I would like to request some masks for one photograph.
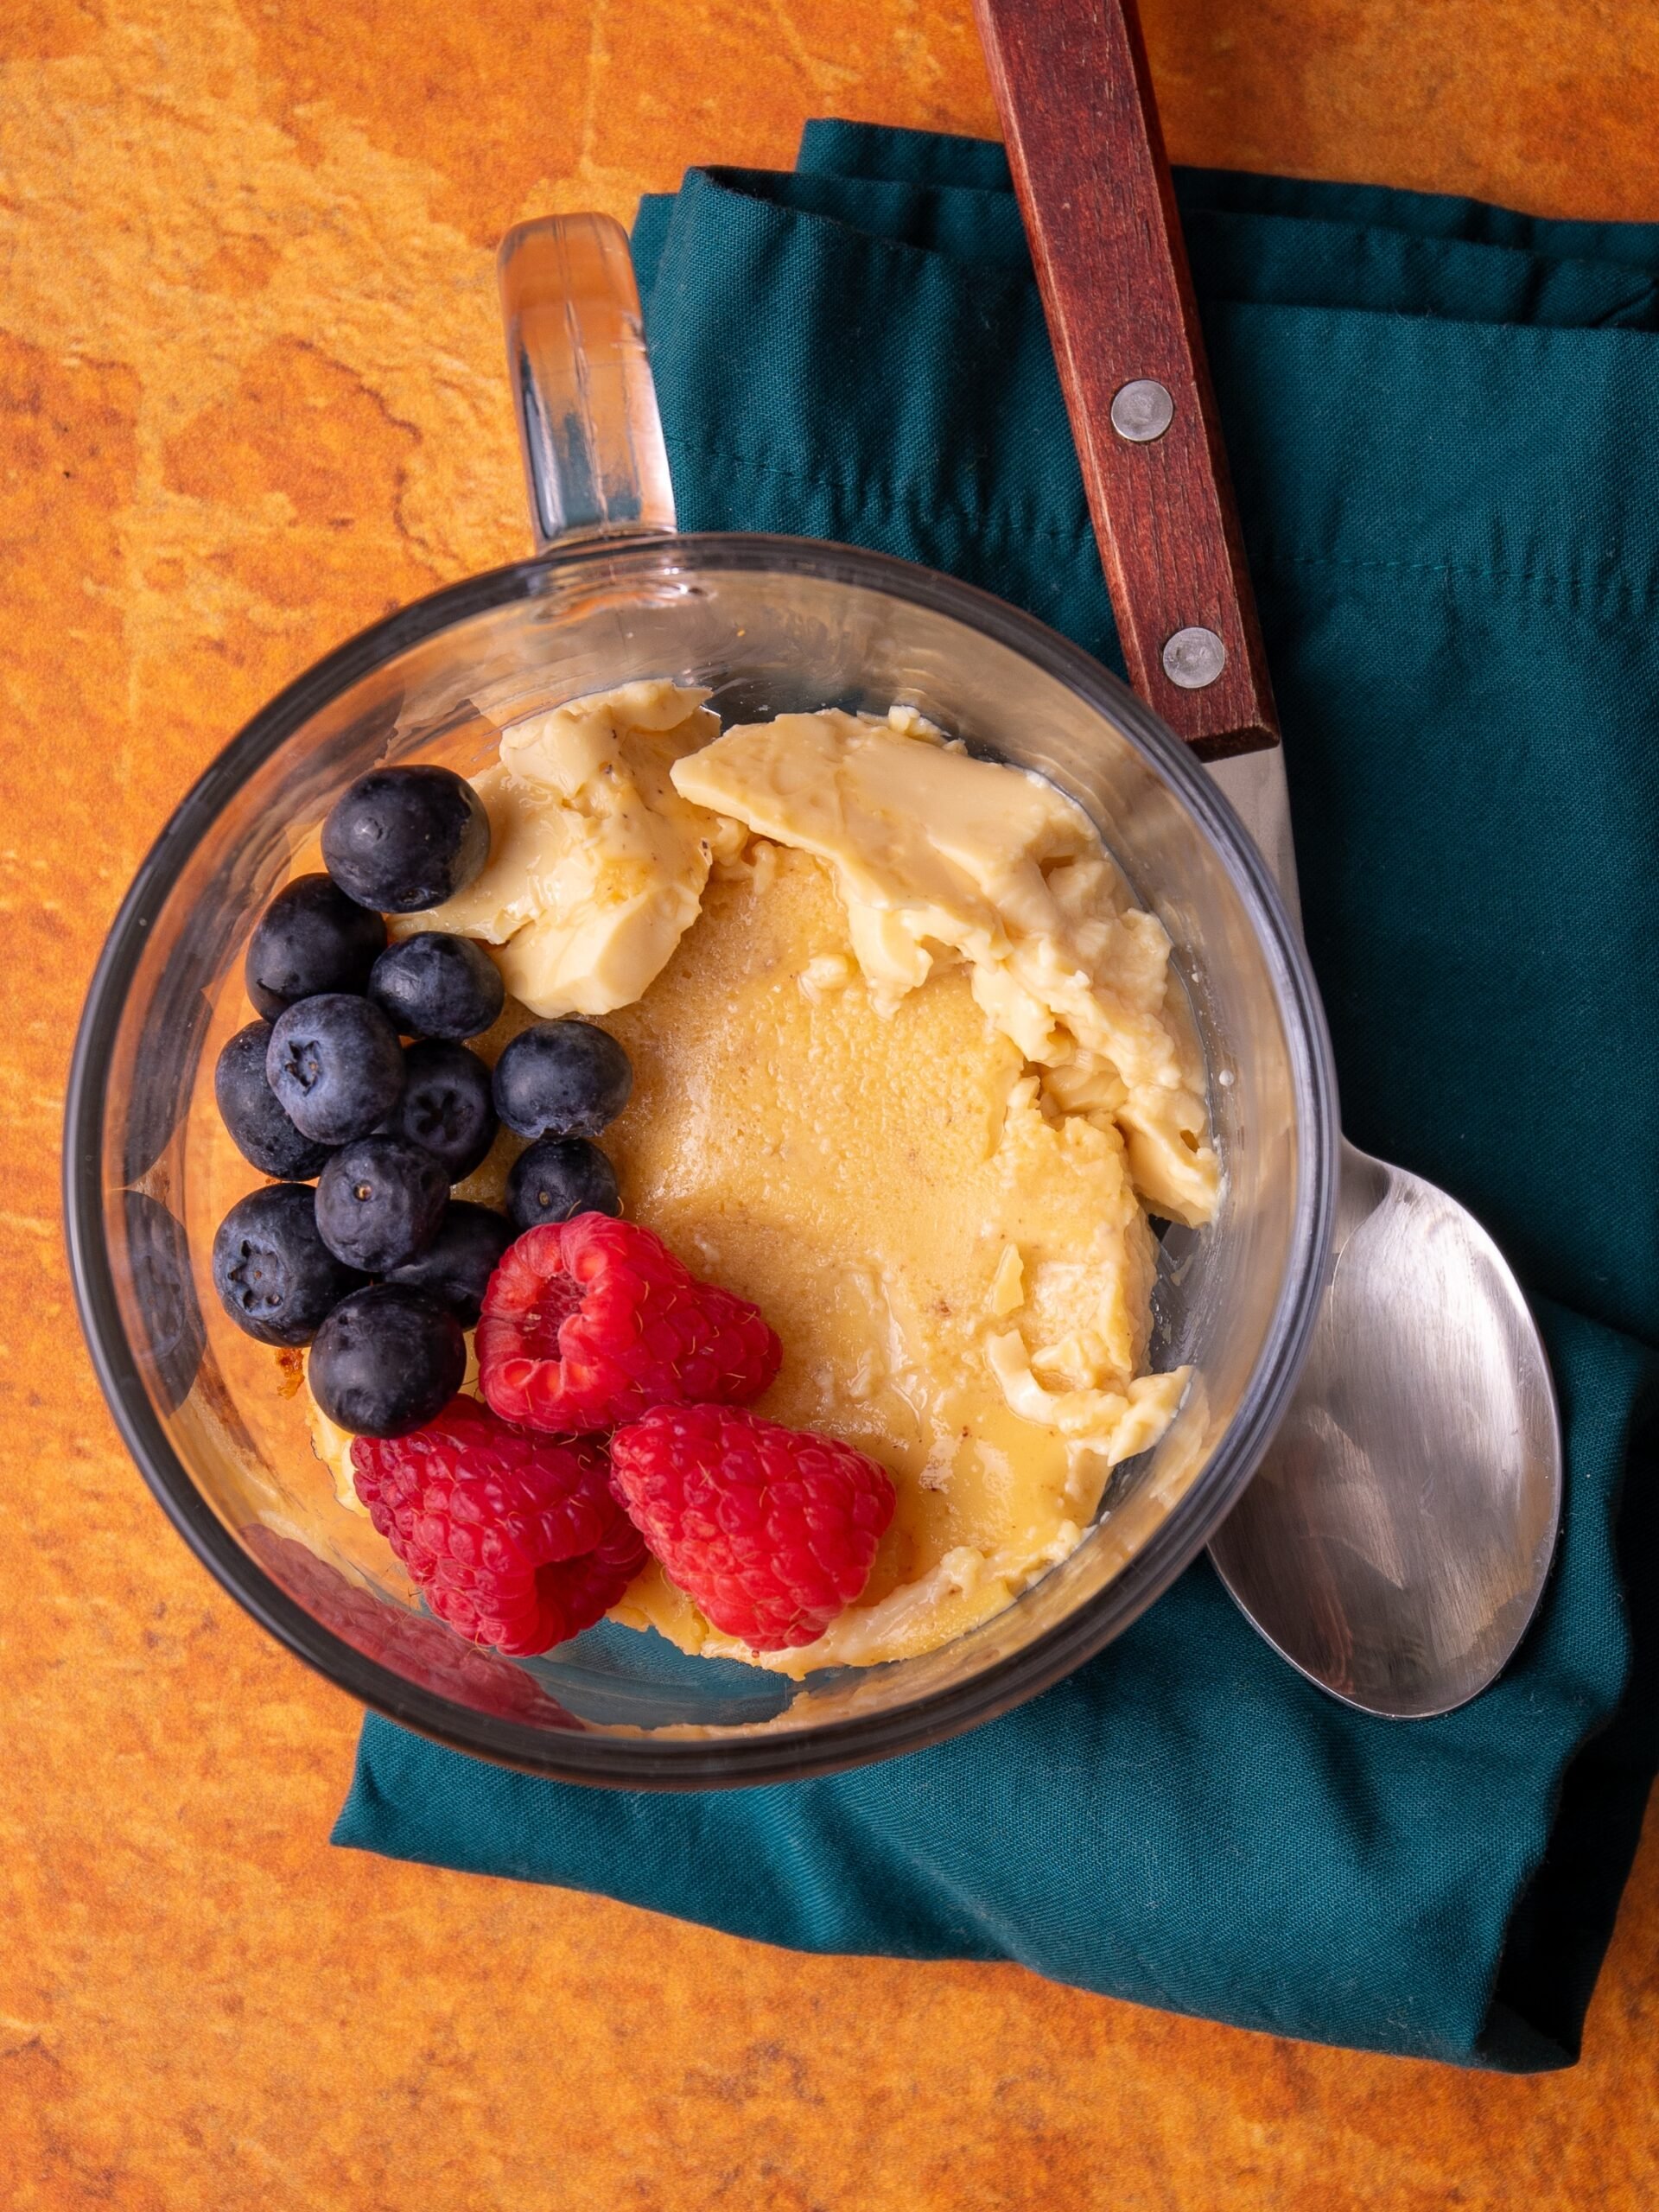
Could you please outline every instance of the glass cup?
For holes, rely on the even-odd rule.
[[[944,575],[859,550],[779,537],[672,534],[671,498],[624,234],[614,223],[584,217],[523,227],[502,248],[509,360],[538,548],[537,557],[442,590],[370,628],[302,675],[246,725],[180,804],[124,899],[95,975],[76,1048],[67,1113],[67,1211],[76,1296],[100,1381],[124,1438],[173,1523],[225,1587],[289,1647],[363,1702],[448,1745],[542,1774],[612,1786],[685,1788],[773,1781],[840,1769],[916,1747],[991,1719],[1051,1684],[1118,1636],[1193,1559],[1246,1484],[1293,1394],[1320,1294],[1332,1230],[1338,1117],[1327,1040],[1306,959],[1262,860],[1224,798],[1159,720],[1095,661],[1020,612]],[[240,1335],[220,1312],[207,1265],[214,1225],[249,1178],[229,1183],[211,1097],[218,1043],[247,1019],[239,973],[248,933],[346,784],[377,762],[432,760],[469,773],[492,760],[501,726],[584,693],[650,676],[707,686],[724,721],[830,704],[880,711],[905,702],[981,753],[1041,772],[1088,810],[1138,897],[1168,929],[1206,1059],[1224,1190],[1212,1224],[1163,1236],[1154,1306],[1154,1363],[1193,1364],[1195,1382],[1158,1446],[1114,1471],[1097,1520],[1077,1549],[995,1617],[926,1656],[791,1679],[737,1663],[685,1657],[655,1636],[609,1623],[526,1662],[471,1649],[421,1611],[415,1591],[366,1522],[341,1506],[309,1447],[297,1368]]]

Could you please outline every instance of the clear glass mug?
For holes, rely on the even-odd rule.
[[[625,236],[614,223],[584,218],[524,226],[502,249],[509,359],[538,546],[537,557],[442,591],[372,627],[307,672],[253,718],[183,801],[140,871],[113,927],[89,995],[71,1077],[67,1129],[67,1208],[76,1295],[102,1386],[125,1440],[166,1512],[207,1567],[275,1636],[360,1700],[447,1744],[536,1772],[613,1786],[683,1788],[776,1780],[836,1770],[911,1749],[990,1719],[1050,1685],[1118,1636],[1196,1555],[1249,1481],[1294,1391],[1319,1296],[1332,1229],[1338,1116],[1324,1022],[1304,953],[1260,856],[1223,796],[1164,725],[1098,664],[1026,615],[950,578],[859,550],[773,537],[677,536]],[[830,703],[884,710],[902,700],[978,749],[1047,775],[1089,811],[1140,898],[1168,928],[1205,1052],[1225,1191],[1213,1224],[1164,1236],[1154,1311],[1156,1363],[1192,1363],[1197,1382],[1163,1441],[1115,1473],[1097,1522],[1077,1549],[994,1618],[925,1657],[790,1680],[731,1662],[686,1658],[653,1635],[607,1624],[530,1662],[471,1650],[429,1617],[372,1529],[340,1505],[308,1444],[297,1383],[222,1316],[207,1270],[213,1227],[240,1187],[223,1185],[224,1140],[209,1143],[217,1043],[245,1020],[240,963],[251,926],[345,784],[378,761],[435,759],[468,772],[492,759],[500,726],[585,692],[652,675],[709,686],[724,720]]]

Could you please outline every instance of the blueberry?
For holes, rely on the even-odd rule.
[[[268,1043],[266,1072],[276,1100],[303,1135],[327,1146],[343,1143],[372,1132],[397,1104],[404,1082],[404,1054],[397,1033],[384,1014],[364,998],[325,993],[295,1003],[277,1018]]]
[[[308,1361],[307,1376],[313,1395],[325,1414],[339,1427],[357,1434],[391,1438],[419,1428],[435,1417],[459,1389],[466,1372],[466,1345],[460,1322],[431,1297],[406,1285],[380,1284],[359,1291],[335,1306],[319,1331]]]
[[[451,1182],[461,1181],[482,1162],[493,1143],[498,1124],[492,1101],[490,1070],[477,1055],[454,1041],[432,1040],[412,1045],[404,1053],[407,1077],[401,1096],[381,1133],[399,1136],[428,1150],[442,1163]]]
[[[524,1031],[506,1046],[495,1067],[493,1089],[496,1109],[507,1126],[523,1136],[595,1136],[624,1109],[632,1088],[632,1069],[625,1049],[605,1031],[587,1021],[568,1019],[541,1022]]]
[[[265,1344],[292,1347],[308,1343],[339,1302],[362,1284],[362,1276],[341,1262],[324,1244],[316,1228],[314,1194],[309,1189],[291,1182],[257,1189],[237,1204],[221,1223],[213,1245],[212,1267],[214,1285],[231,1319],[247,1334]]]
[[[369,995],[402,1033],[420,1037],[461,1040],[489,1028],[502,1011],[505,992],[499,969],[479,944],[452,934],[430,931],[391,945],[376,962],[368,985]]]
[[[512,1224],[499,1212],[465,1201],[451,1201],[434,1241],[421,1255],[389,1271],[389,1281],[422,1290],[452,1311],[465,1327],[474,1325],[479,1319],[483,1295],[492,1274],[515,1234]]]
[[[492,836],[487,814],[472,785],[451,770],[429,764],[377,768],[357,779],[337,801],[324,823],[321,842],[325,866],[339,887],[359,905],[385,912],[412,912],[441,904],[477,877],[487,861]]]
[[[448,1201],[448,1177],[439,1161],[420,1147],[392,1135],[369,1135],[341,1147],[332,1155],[319,1180],[315,1200],[317,1228],[325,1243],[340,1259],[367,1274],[379,1274],[416,1257],[435,1238]]]
[[[296,1000],[321,994],[364,991],[376,959],[386,944],[386,931],[380,915],[354,903],[324,874],[311,874],[295,880],[277,895],[257,925],[248,944],[244,976],[249,998],[261,1014],[274,1018]]]
[[[214,1090],[220,1118],[243,1156],[264,1174],[285,1180],[306,1180],[318,1174],[329,1156],[329,1147],[302,1135],[276,1097],[265,1071],[272,1024],[258,1020],[236,1033],[222,1048],[215,1067]]]
[[[617,1179],[611,1161],[599,1147],[584,1138],[544,1138],[531,1145],[515,1162],[508,1176],[507,1201],[512,1221],[520,1232],[543,1224],[564,1222],[582,1212],[595,1211],[614,1216],[621,1211]]]

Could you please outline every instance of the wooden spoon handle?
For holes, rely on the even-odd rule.
[[[1278,725],[1173,188],[1134,0],[976,0],[977,16],[1132,685],[1206,760],[1276,745]]]

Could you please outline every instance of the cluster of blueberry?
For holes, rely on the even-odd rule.
[[[413,766],[375,770],[350,786],[326,820],[321,847],[327,871],[290,882],[262,916],[247,948],[245,988],[260,1016],[226,1043],[215,1066],[215,1097],[226,1128],[249,1163],[275,1180],[239,1201],[219,1228],[212,1254],[214,1282],[228,1315],[249,1335],[274,1346],[311,1345],[308,1379],[325,1414],[353,1433],[391,1437],[423,1426],[452,1397],[465,1375],[464,1327],[476,1323],[489,1277],[518,1230],[588,1211],[620,1212],[616,1176],[593,1139],[626,1103],[632,1074],[626,1052],[607,1033],[575,1019],[536,1024],[509,1042],[493,1071],[463,1042],[491,1027],[505,1003],[500,975],[481,945],[436,931],[389,944],[384,914],[419,912],[452,896],[478,874],[489,855],[489,822],[471,785],[445,768]],[[501,1122],[531,1142],[511,1171],[507,1217],[449,1195],[486,1157]]]

